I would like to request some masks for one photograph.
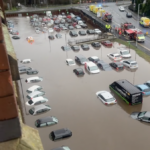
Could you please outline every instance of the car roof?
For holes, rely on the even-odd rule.
[[[33,107],[35,111],[36,110],[37,111],[41,109],[47,108],[47,106],[43,104],[41,104]]]
[[[123,49],[125,50],[120,50],[121,52],[128,51],[129,53],[129,50]]]
[[[118,65],[121,64],[123,65],[123,63],[119,62],[113,62]]]
[[[96,56],[91,56],[91,58],[96,59],[100,59]]]
[[[89,67],[96,66],[96,64],[92,62],[86,62],[86,63]]]
[[[31,61],[31,59],[24,59],[21,61]]]
[[[41,86],[35,85],[34,85],[29,88],[27,89],[29,90],[33,90]]]
[[[131,63],[132,62],[137,62],[133,60],[125,60]]]
[[[44,100],[45,98],[41,96],[38,97],[34,98],[31,100],[34,102],[36,102],[40,100]]]
[[[32,97],[37,94],[44,93],[40,91],[35,91],[32,93],[28,94],[28,96]]]
[[[33,70],[28,70],[28,72],[37,71],[36,69],[31,69]]]
[[[114,81],[126,90],[131,94],[134,94],[142,92],[138,89],[132,84],[128,81],[124,79],[122,80]]]
[[[109,99],[114,97],[109,93],[110,92],[104,91],[100,94],[106,99]]]
[[[66,131],[70,131],[69,130],[65,128],[61,128],[63,129],[60,129],[53,131],[56,136],[62,134],[66,133]]]
[[[119,53],[115,52],[110,54],[119,55],[121,55]]]
[[[146,117],[150,117],[150,112],[148,111],[143,115]]]
[[[52,122],[53,122],[53,118],[50,116],[46,117],[42,118],[37,120],[41,122],[39,123]]]
[[[83,55],[79,54],[80,55],[76,55],[76,57],[81,58],[85,58]]]
[[[73,59],[65,59],[68,61],[73,61]]]
[[[150,88],[146,85],[144,84],[140,84],[142,85],[136,85],[139,87],[143,90]]]
[[[38,79],[41,77],[36,77],[38,76],[34,77],[27,78],[27,80]]]

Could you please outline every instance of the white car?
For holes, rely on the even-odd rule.
[[[40,87],[42,86],[36,85],[34,85],[29,88],[27,90],[28,93],[32,93],[36,91],[38,91],[44,88]]]
[[[101,34],[102,32],[98,29],[94,29],[95,34]]]
[[[85,68],[88,72],[93,74],[97,73],[101,72],[100,71],[96,64],[92,62],[86,62],[85,64]]]
[[[24,64],[31,63],[31,59],[25,59],[21,61],[20,62]]]
[[[26,79],[25,82],[29,83],[33,83],[43,81],[43,78],[37,76],[35,77],[31,77]]]
[[[54,30],[51,28],[48,29],[49,33],[52,33]]]
[[[28,94],[27,97],[28,99],[32,99],[38,97],[45,95],[45,92],[41,91],[35,91],[35,92]]]
[[[57,19],[61,20],[62,19],[62,15],[58,15]]]
[[[70,13],[71,17],[74,18],[76,16],[72,13]]]
[[[109,93],[111,92],[105,91],[98,91],[96,94],[99,99],[106,105],[115,104],[117,103],[116,99]]]
[[[37,34],[41,33],[40,29],[38,28],[36,28],[35,31]]]
[[[121,7],[120,5],[119,10],[123,12],[124,11],[125,11],[124,7],[122,5]]]
[[[74,61],[75,60],[70,59],[66,59],[66,63],[68,66],[72,66],[76,65]]]
[[[120,54],[123,58],[130,58],[131,56],[130,52],[128,51],[130,50],[122,50],[121,49]]]
[[[42,104],[48,102],[48,99],[41,96],[34,98],[33,99],[26,102],[26,105],[30,106]]]
[[[81,29],[81,26],[79,25],[75,25],[76,30],[77,29]]]
[[[107,55],[107,56],[115,61],[121,60],[122,58],[122,56],[120,54],[116,53],[111,53]]]
[[[130,60],[122,60],[121,63],[122,61],[123,65],[131,69],[137,69],[138,67],[138,65],[136,61]]]

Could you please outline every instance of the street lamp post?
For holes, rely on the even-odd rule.
[[[140,5],[143,3],[139,3],[141,4],[138,4],[138,14],[137,18],[138,16],[137,21],[137,25],[138,27],[139,19],[139,13]],[[136,48],[137,46],[137,40],[138,38],[136,36]]]

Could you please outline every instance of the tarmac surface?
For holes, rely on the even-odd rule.
[[[45,150],[47,150],[64,145],[69,146],[73,150],[89,150],[93,149],[97,150],[101,149],[106,150],[134,150],[149,149],[150,145],[149,141],[150,135],[149,124],[133,120],[129,115],[134,111],[150,111],[150,105],[149,96],[143,98],[143,104],[134,106],[130,106],[128,105],[116,95],[114,95],[117,100],[117,105],[108,106],[104,105],[96,96],[96,91],[105,90],[109,91],[109,85],[113,82],[120,79],[126,79],[132,83],[137,84],[141,84],[150,79],[149,77],[150,67],[149,63],[142,58],[135,54],[135,51],[131,50],[132,59],[138,61],[139,68],[135,71],[131,71],[127,69],[120,72],[114,70],[110,71],[102,71],[98,74],[92,75],[85,71],[85,75],[82,77],[78,77],[73,73],[73,69],[80,67],[84,69],[84,66],[79,66],[77,63],[76,66],[66,66],[65,60],[68,58],[74,59],[77,54],[81,54],[86,57],[97,56],[104,61],[108,63],[113,62],[106,56],[109,53],[118,51],[118,47],[124,47],[115,42],[112,48],[107,48],[103,46],[97,50],[90,46],[90,50],[84,52],[81,48],[79,52],[70,51],[66,52],[61,49],[71,37],[67,33],[67,38],[65,41],[65,33],[61,32],[63,38],[49,41],[47,33],[36,34],[33,27],[30,24],[28,19],[16,17],[10,19],[14,21],[15,27],[19,32],[20,40],[12,40],[13,45],[18,59],[18,65],[24,65],[20,63],[21,60],[29,58],[32,59],[32,63],[26,65],[38,70],[40,74],[36,75],[28,75],[24,74],[20,75],[23,95],[22,101],[24,120],[26,124],[36,129],[34,123],[37,119],[48,116],[55,116],[59,121],[57,125],[42,128],[38,128],[41,139]],[[25,105],[27,92],[25,91],[33,85],[41,85],[46,93],[44,97],[50,99],[47,103],[52,108],[49,112],[36,116],[32,116],[27,112],[31,107]],[[67,128],[72,131],[73,135],[72,137],[54,142],[49,139],[49,133],[54,130],[60,129],[61,128]],[[34,84],[29,84],[25,83],[25,79],[34,76],[43,77],[44,81]],[[26,40],[27,36],[32,36],[35,41],[33,44],[29,44]],[[87,36],[82,37],[78,35],[77,39],[87,38]]]

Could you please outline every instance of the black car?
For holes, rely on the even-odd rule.
[[[80,49],[80,47],[78,46],[71,46],[71,49],[75,51],[79,51]]]
[[[55,36],[57,37],[55,38],[62,38],[62,35],[59,33],[58,32]]]
[[[82,28],[86,28],[89,27],[85,24],[81,24],[80,25]]]
[[[86,33],[83,29],[82,31],[77,32],[81,35],[86,35]]]
[[[20,37],[18,36],[12,36],[13,39],[20,39]]]
[[[73,26],[69,25],[68,28],[69,30],[73,30],[75,28]]]
[[[27,74],[30,75],[38,74],[38,71],[34,69],[33,70],[29,70],[28,69]]]
[[[87,34],[95,34],[95,31],[93,30],[87,30]]]
[[[78,22],[79,21],[75,18],[72,18],[73,23],[74,22]]]
[[[89,45],[87,44],[81,44],[81,48],[84,50],[89,50]]]
[[[97,64],[97,66],[101,69],[105,71],[111,71],[113,69],[108,65],[110,64],[108,64],[101,60],[102,61],[98,61]]]
[[[50,40],[54,40],[55,39],[53,35],[49,35],[48,37]]]
[[[132,18],[132,13],[128,12],[126,13],[126,17],[131,18]]]
[[[91,56],[93,57],[89,57],[88,60],[93,62],[96,63],[101,60],[96,56]]]
[[[62,46],[61,48],[65,51],[71,50],[72,49],[68,46]]]
[[[119,70],[123,70],[124,68],[124,67],[123,63],[119,62],[113,62],[109,64],[109,65],[118,71]]]
[[[72,36],[77,37],[78,35],[76,31],[70,31],[69,35],[70,34]]]
[[[76,75],[81,76],[79,75],[84,75],[85,74],[82,68],[76,68],[78,69],[74,69],[73,71]]]
[[[94,47],[101,47],[100,43],[98,42],[94,42],[90,44]]]
[[[72,136],[72,132],[69,130],[65,128],[57,130],[51,132],[50,134],[50,138],[51,137],[53,141],[61,139],[67,138]]]

